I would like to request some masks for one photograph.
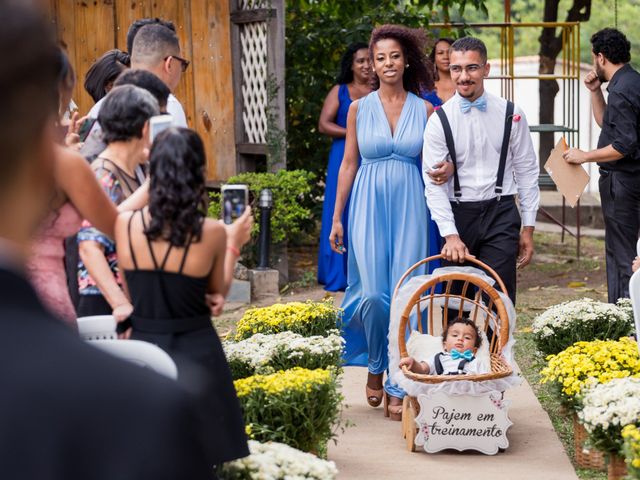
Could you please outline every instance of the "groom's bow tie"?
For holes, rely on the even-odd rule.
[[[461,99],[460,105],[461,113],[465,113],[469,112],[472,107],[474,107],[483,112],[485,112],[487,108],[487,101],[484,95],[472,102],[464,98]]]

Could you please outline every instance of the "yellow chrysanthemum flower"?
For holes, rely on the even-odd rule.
[[[617,341],[608,341],[578,342],[556,355],[547,356],[548,365],[541,371],[541,383],[555,382],[561,386],[561,391],[568,397],[575,397],[587,386],[600,383],[606,383],[615,378],[636,377],[640,376],[640,359],[636,342],[628,337],[624,337]]]
[[[279,394],[285,391],[290,390],[304,391],[311,393],[316,386],[320,384],[330,384],[333,380],[332,372],[328,370],[322,369],[310,370],[298,367],[293,368],[293,369],[282,371],[269,375],[255,375],[247,378],[236,380],[234,383],[238,396],[241,397],[248,395],[255,390],[262,390],[268,395]]]
[[[277,333],[287,330],[303,334],[307,332],[314,334],[323,334],[327,329],[337,328],[342,310],[334,306],[332,300],[318,302],[292,302],[285,304],[275,304],[268,307],[248,309],[237,324],[236,335],[236,340],[241,340],[257,333]]]

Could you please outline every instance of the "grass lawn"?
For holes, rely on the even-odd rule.
[[[561,302],[587,297],[606,301],[607,294],[604,255],[604,241],[590,238],[582,238],[582,254],[580,260],[575,259],[575,239],[565,237],[565,244],[560,243],[560,234],[547,234],[535,233],[536,255],[532,264],[518,274],[516,342],[515,353],[518,364],[550,418],[571,459],[574,459],[573,444],[573,430],[571,416],[562,411],[550,387],[539,383],[539,372],[544,364],[544,359],[536,354],[531,327],[534,318],[548,307]],[[598,480],[607,478],[606,472],[576,469],[580,478]]]

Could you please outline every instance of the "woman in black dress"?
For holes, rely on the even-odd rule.
[[[178,366],[178,382],[193,394],[200,408],[203,431],[209,450],[212,465],[217,465],[249,454],[240,407],[220,341],[211,321],[211,309],[205,295],[225,296],[231,276],[228,271],[233,268],[239,250],[248,239],[251,226],[250,212],[246,212],[236,223],[228,227],[215,220],[206,218],[205,153],[201,138],[193,131],[181,128],[170,128],[157,136],[150,153],[150,174],[149,207],[120,215],[116,223],[116,239],[120,266],[124,273],[133,304],[131,338],[154,343],[170,354]]]

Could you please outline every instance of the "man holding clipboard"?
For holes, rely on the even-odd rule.
[[[619,297],[629,297],[629,281],[632,274],[631,265],[636,254],[636,244],[640,227],[640,153],[638,133],[640,122],[640,74],[630,66],[630,43],[623,33],[615,29],[607,28],[594,34],[591,39],[594,70],[587,75],[584,81],[586,86],[591,92],[591,101],[595,120],[602,129],[598,143],[598,149],[587,152],[573,148],[566,151],[563,156],[566,161],[573,164],[597,162],[600,168],[599,188],[605,225],[605,239],[608,297],[609,303],[615,303]],[[608,81],[608,104],[604,99],[601,84]]]

